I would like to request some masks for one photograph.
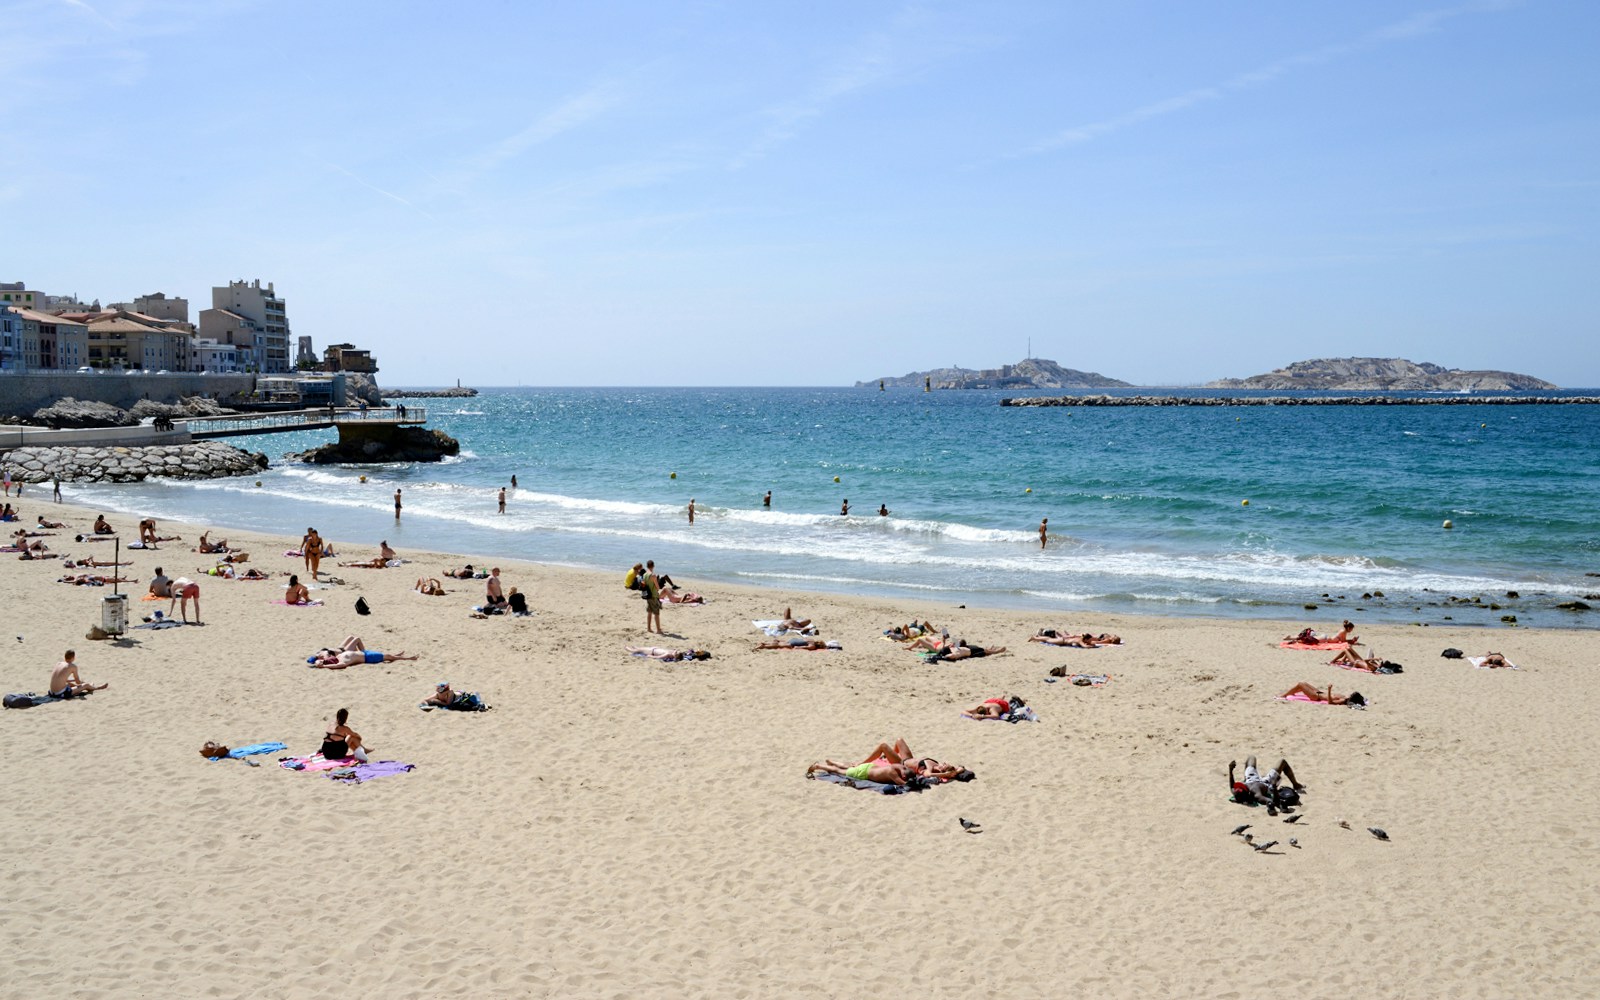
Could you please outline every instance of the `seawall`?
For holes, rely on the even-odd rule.
[[[0,375],[0,415],[29,416],[36,410],[65,397],[103,402],[126,409],[146,398],[159,402],[173,402],[182,396],[206,395],[221,398],[254,391],[255,375],[246,374],[175,373],[166,375],[148,374],[134,375],[118,373],[82,374],[67,372],[7,372]]]

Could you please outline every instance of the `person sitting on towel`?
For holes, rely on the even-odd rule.
[[[327,760],[338,760],[352,757],[364,763],[368,760],[366,748],[363,744],[362,737],[347,725],[348,708],[341,708],[336,713],[334,726],[325,731],[321,754]]]
[[[102,514],[97,516],[92,529],[94,534],[111,534],[115,533],[115,529],[111,527]]]
[[[312,603],[307,586],[300,582],[297,575],[291,574],[288,585],[285,591],[284,600],[286,604],[295,605],[306,605]]]
[[[1286,759],[1281,760],[1276,768],[1263,773],[1258,770],[1255,755],[1246,758],[1243,782],[1234,780],[1237,761],[1230,761],[1228,778],[1231,792],[1241,801],[1250,800],[1273,807],[1276,801],[1275,793],[1280,780],[1287,780],[1296,792],[1305,792],[1305,786],[1299,783]]]
[[[69,649],[65,651],[63,660],[53,671],[48,692],[52,697],[63,698],[83,697],[95,691],[106,688],[109,684],[92,685],[82,680],[79,675],[74,650]]]
[[[147,592],[154,597],[171,598],[171,580],[164,573],[162,567],[156,567]]]
[[[423,704],[440,707],[449,707],[458,696],[451,688],[448,682],[439,682],[431,696],[424,700]]]

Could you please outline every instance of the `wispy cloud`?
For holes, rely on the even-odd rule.
[[[1066,129],[1012,154],[1007,158],[1019,158],[1092,141],[1098,137],[1225,98],[1229,95],[1266,85],[1294,71],[1325,64],[1386,45],[1410,40],[1436,32],[1449,20],[1468,14],[1501,9],[1513,5],[1509,0],[1484,0],[1479,2],[1452,7],[1422,11],[1376,29],[1352,41],[1332,44],[1279,59],[1212,85],[1195,88],[1175,96],[1141,106],[1122,114]]]
[[[488,172],[519,156],[531,148],[581,126],[605,113],[621,101],[624,88],[620,80],[608,80],[595,85],[582,92],[567,98],[516,133],[501,139],[484,150],[469,163],[474,174]]]
[[[331,161],[317,158],[323,165],[353,181],[363,187],[384,197],[392,200],[418,213],[431,220],[435,220],[434,216],[411,201],[393,192],[373,184],[349,169]]]

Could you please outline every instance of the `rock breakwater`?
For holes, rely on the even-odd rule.
[[[56,446],[52,447],[22,447],[6,452],[2,459],[16,478],[29,483],[48,482],[58,476],[63,482],[134,482],[150,478],[205,479],[252,474],[268,466],[268,457],[216,442],[202,442],[182,445],[131,447]]]

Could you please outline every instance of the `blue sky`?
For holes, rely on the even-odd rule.
[[[238,277],[275,281],[295,333],[372,348],[389,384],[823,385],[952,364],[984,368],[1034,355],[1146,385],[1249,375],[1308,357],[1368,355],[1529,372],[1567,386],[1599,386],[1597,204],[1600,194],[1600,5],[1546,1],[1458,3],[1110,2],[498,3],[28,0],[0,5],[0,279],[110,301],[159,290],[208,303],[210,286]]]

